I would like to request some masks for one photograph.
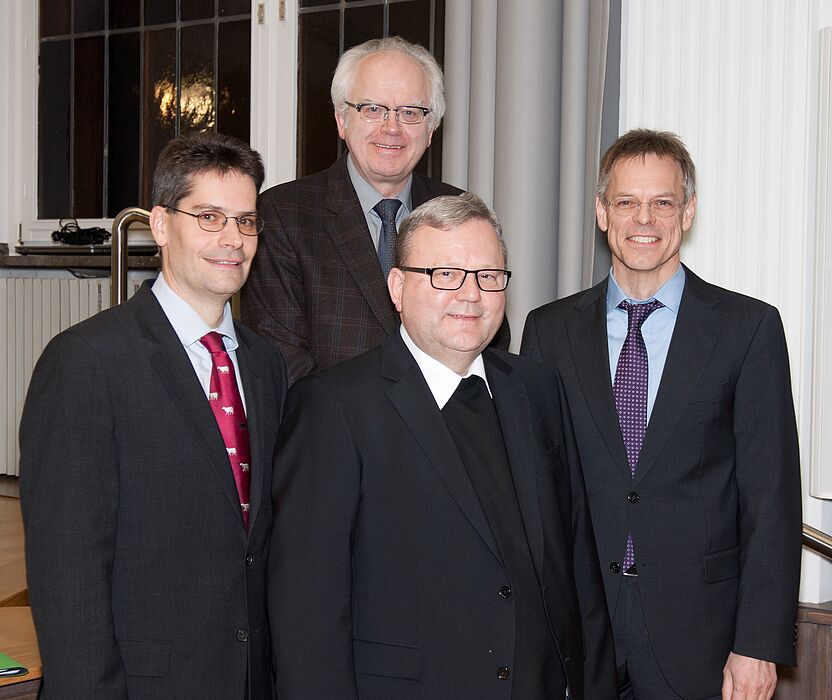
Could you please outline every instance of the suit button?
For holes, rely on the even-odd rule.
[[[509,599],[512,594],[512,589],[507,586],[502,586],[498,591],[499,596],[504,599]]]
[[[248,633],[247,631],[243,629],[239,629],[237,632],[236,636],[239,642],[247,642],[248,638]]]
[[[630,492],[632,493],[628,494],[627,499],[630,503],[634,504],[638,502],[639,498],[639,494],[636,492]]]
[[[246,556],[245,562],[246,566],[250,566],[254,563],[254,559],[253,555],[250,554]]]
[[[504,680],[509,678],[510,672],[508,668],[504,667],[499,667],[497,673],[498,679]]]
[[[615,574],[620,573],[621,569],[621,565],[617,562],[612,562],[609,566],[609,570],[610,572]]]

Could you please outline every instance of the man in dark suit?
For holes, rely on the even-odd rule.
[[[775,663],[795,664],[793,648],[801,547],[801,496],[797,439],[785,338],[778,311],[765,303],[704,282],[679,262],[682,236],[693,224],[696,203],[694,166],[683,143],[667,131],[634,130],[619,138],[602,159],[596,204],[597,224],[606,232],[613,258],[610,277],[591,289],[532,311],[524,329],[522,352],[558,368],[566,390],[584,473],[614,634],[623,697],[646,699],[721,697],[736,700],[771,698],[776,682]]]
[[[242,296],[243,320],[261,334],[274,340],[287,360],[290,382],[315,370],[355,356],[375,346],[396,330],[398,321],[386,287],[395,229],[412,209],[435,196],[460,193],[459,189],[413,172],[440,124],[445,108],[443,74],[428,50],[397,37],[370,40],[343,53],[332,80],[331,95],[339,134],[350,150],[325,171],[266,190],[260,197],[259,208],[267,223],[251,274]],[[508,348],[508,326],[503,327],[498,338],[501,347]]]
[[[279,441],[274,489],[276,519],[269,562],[269,603],[279,698],[350,698],[564,698],[568,684],[571,698],[614,699],[615,677],[611,638],[582,480],[571,431],[560,396],[547,390],[559,381],[555,371],[487,346],[502,322],[508,278],[505,250],[497,217],[474,195],[440,197],[418,207],[402,224],[388,286],[402,324],[379,348],[296,383],[291,392]]]
[[[162,273],[152,285],[146,283],[131,300],[68,329],[48,345],[34,371],[21,422],[21,500],[24,518],[29,592],[43,665],[44,696],[50,700],[144,698],[255,699],[273,697],[265,590],[265,564],[273,517],[270,497],[272,460],[286,386],[285,364],[269,343],[232,319],[228,299],[244,284],[261,226],[255,200],[264,175],[260,155],[235,139],[209,134],[176,139],[162,151],[154,177],[151,229],[162,255]]]

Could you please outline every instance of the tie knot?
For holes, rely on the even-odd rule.
[[[393,198],[394,199],[381,199],[373,208],[383,222],[394,222],[398,211],[401,205],[401,201]]]
[[[628,328],[636,328],[640,329],[647,317],[654,311],[664,306],[660,301],[653,299],[645,303],[640,303],[636,304],[624,301],[619,304],[619,308],[625,309],[628,314]]]
[[[207,350],[212,354],[220,352],[226,352],[222,334],[215,331],[211,331],[202,337],[200,341]]]

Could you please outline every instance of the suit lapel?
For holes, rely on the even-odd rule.
[[[390,334],[396,329],[398,320],[387,289],[386,280],[382,275],[377,254],[368,231],[365,217],[347,171],[346,154],[329,169],[327,188],[328,193],[326,206],[333,215],[326,225],[326,230],[334,247],[342,258],[346,269],[363,295],[380,325]]]
[[[686,268],[686,279],[678,316],[674,329],[658,391],[639,458],[635,481],[641,480],[653,466],[686,408],[723,330],[723,319],[715,310],[718,300],[707,292],[706,284]]]
[[[238,515],[241,529],[244,523],[240,511],[239,498],[222,437],[213,414],[189,358],[173,328],[150,290],[150,286],[145,284],[137,294],[138,319],[144,335],[157,345],[151,356],[152,365],[170,396],[172,405],[176,407],[184,421],[204,445],[207,458],[205,461],[227,497],[229,504]]]
[[[606,314],[606,280],[593,288],[575,307],[567,320],[568,341],[576,371],[588,408],[610,454],[625,478],[629,480],[631,476],[617,415],[612,389],[612,379],[609,372],[609,357]]]
[[[272,456],[264,451],[264,424],[263,419],[265,414],[263,380],[257,371],[255,359],[238,329],[237,334],[239,344],[236,352],[240,374],[240,380],[244,389],[252,459],[252,465],[250,473],[250,493],[249,532],[253,531],[256,518],[264,497],[271,497],[263,492],[264,470],[272,468]]]
[[[452,437],[418,366],[406,348],[398,333],[387,339],[383,345],[382,376],[394,382],[386,392],[388,399],[409,429],[430,463],[437,472],[445,487],[480,537],[498,561],[502,561],[494,538],[479,501]]]
[[[542,572],[544,545],[540,507],[534,470],[534,437],[531,430],[532,422],[528,396],[524,385],[510,380],[511,367],[494,353],[486,351],[485,355],[487,376],[505,445],[507,457],[533,562],[539,581],[543,581]]]

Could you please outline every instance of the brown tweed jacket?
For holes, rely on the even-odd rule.
[[[313,371],[352,357],[376,346],[398,326],[398,316],[390,299],[364,215],[348,174],[345,154],[326,170],[267,190],[259,196],[258,211],[266,220],[248,282],[242,293],[242,314],[244,322],[260,334],[273,340],[284,354],[291,382]],[[440,195],[461,193],[459,189],[414,173],[411,194],[413,207]]]

